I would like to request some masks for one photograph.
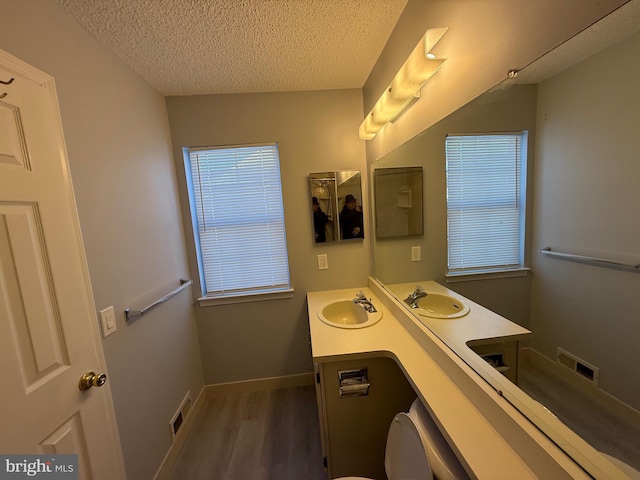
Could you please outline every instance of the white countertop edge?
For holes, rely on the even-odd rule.
[[[355,294],[360,288],[307,293],[314,362],[321,363],[342,359],[346,356],[362,358],[380,356],[390,357],[397,362],[471,475],[481,479],[539,478],[549,471],[561,469],[567,478],[584,479],[590,478],[585,472],[486,382],[424,325],[420,323],[374,280],[370,278],[369,287],[364,289],[368,297],[372,297],[377,308],[383,308],[383,319],[377,324],[367,328],[345,331],[322,323],[315,315],[316,307],[330,299]]]
[[[563,460],[571,466],[578,468],[582,479],[587,469],[590,478],[618,480],[625,477],[623,471],[559,420],[546,407],[530,398],[516,386],[510,383],[496,370],[478,356],[469,346],[489,343],[493,341],[506,341],[516,338],[525,338],[531,332],[438,283],[431,281],[423,282],[429,288],[461,298],[470,305],[475,314],[480,313],[482,320],[492,320],[512,324],[502,332],[500,327],[495,331],[489,333],[481,329],[473,331],[476,336],[466,331],[473,323],[468,324],[445,340],[439,334],[450,335],[452,330],[439,331],[433,327],[439,320],[421,318],[418,322],[399,300],[389,293],[377,279],[369,276],[369,284],[380,297],[391,303],[397,318],[409,320],[405,325],[418,325],[423,333],[438,343],[444,352],[451,354],[470,375],[470,378],[485,384],[500,400],[509,406],[508,413],[527,431],[529,436],[539,439],[538,444],[547,446],[549,452],[555,452],[560,464],[564,465]],[[462,355],[465,361],[457,356]],[[515,333],[513,337],[508,331]],[[523,401],[523,397],[527,397],[527,401]]]

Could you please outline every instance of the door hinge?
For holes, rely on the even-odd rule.
[[[326,469],[328,466],[327,459],[326,455],[323,459],[323,464]]]
[[[320,372],[316,373],[316,383],[320,384],[320,375],[319,373]]]

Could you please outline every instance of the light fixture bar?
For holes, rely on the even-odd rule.
[[[422,87],[447,59],[443,58],[437,58],[429,52],[433,48],[446,32],[447,28],[428,29],[425,34],[407,59],[360,126],[359,131],[360,138],[364,140],[371,140],[383,126],[399,117],[402,113],[420,97],[420,91]]]

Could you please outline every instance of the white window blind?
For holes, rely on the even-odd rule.
[[[186,149],[187,172],[191,174],[190,193],[200,255],[199,262],[207,295],[231,295],[257,293],[289,288],[290,285],[279,160],[277,144],[233,147],[218,147]]]
[[[511,134],[465,135],[446,137],[446,148],[447,210],[448,228],[448,263],[449,273],[466,273],[472,271],[518,268],[523,264],[524,207],[523,202],[522,180],[524,158],[523,153],[523,140],[527,133]]]

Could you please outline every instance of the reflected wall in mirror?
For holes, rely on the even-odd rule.
[[[423,235],[423,170],[421,166],[414,167],[376,168],[373,173],[374,201],[376,232],[377,238]]]
[[[310,173],[309,180],[314,237],[314,243],[324,243],[352,239],[364,239],[364,226],[362,206],[362,199],[361,176],[360,171],[354,170],[342,170],[342,171]]]
[[[538,413],[541,402],[594,449],[614,456],[640,471],[640,366],[637,354],[640,274],[553,259],[537,252],[546,247],[562,247],[566,251],[587,250],[639,258],[640,224],[629,220],[637,216],[635,199],[640,169],[637,159],[640,143],[636,130],[640,79],[640,33],[634,33],[618,43],[552,76],[541,72],[538,62],[549,62],[544,57],[531,66],[534,78],[521,71],[516,81],[506,81],[381,158],[374,167],[394,167],[422,161],[425,172],[425,230],[430,234],[410,242],[422,245],[423,261],[411,264],[406,239],[373,240],[375,276],[387,285],[433,280],[447,285],[446,188],[444,142],[447,134],[529,130],[529,171],[525,262],[535,274],[517,278],[487,278],[448,284],[448,288],[533,331],[530,341],[521,345],[517,386],[500,376],[488,381],[596,478],[610,478],[587,464],[598,457],[593,450],[572,449],[577,443],[554,427],[558,420]],[[600,369],[597,383],[566,369],[557,352],[568,352],[584,364]],[[453,345],[444,341],[485,379],[490,367],[465,345]],[[576,384],[580,393],[566,399],[562,395]],[[600,402],[607,406],[600,411],[594,406]],[[593,405],[581,412],[579,404]],[[623,420],[610,414],[621,411]],[[533,78],[532,84],[515,84]],[[563,62],[549,61],[554,68]],[[563,64],[570,60],[564,51]],[[624,77],[611,73],[625,71]],[[578,51],[569,47],[572,56]]]

